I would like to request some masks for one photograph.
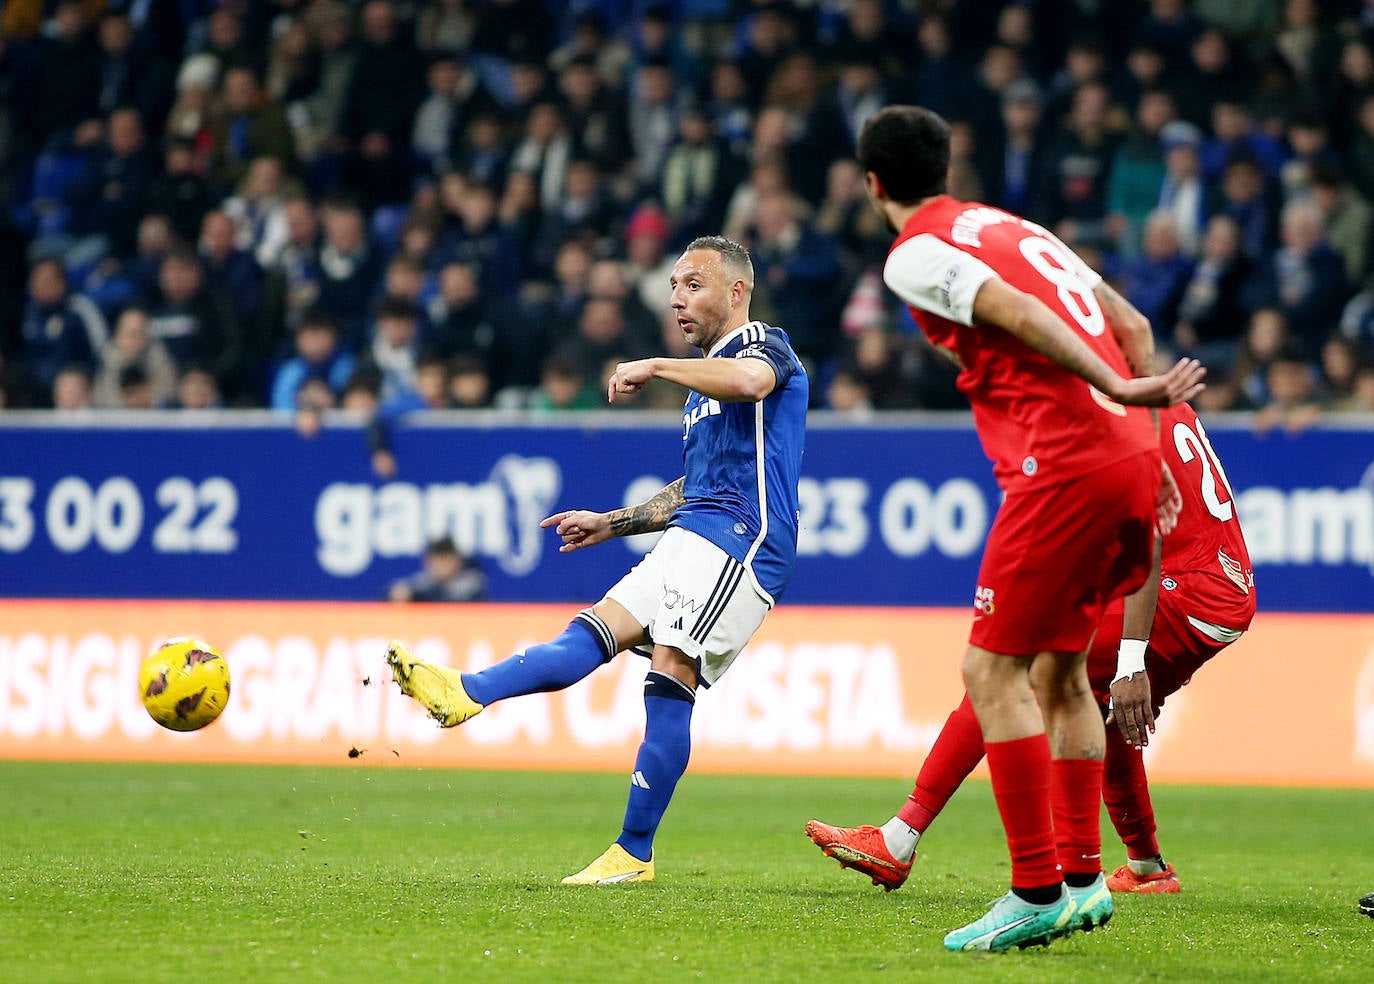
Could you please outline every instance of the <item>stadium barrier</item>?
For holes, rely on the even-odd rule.
[[[629,769],[643,730],[643,658],[627,654],[566,692],[525,697],[495,705],[457,730],[442,731],[392,685],[382,657],[389,636],[400,635],[424,658],[473,671],[559,632],[574,611],[563,605],[395,606],[362,602],[8,601],[0,611],[0,758],[246,762],[503,768]],[[700,697],[694,721],[693,770],[700,772],[865,775],[911,778],[961,693],[958,666],[969,624],[966,610],[782,606],[772,614],[722,683]],[[1164,781],[1374,786],[1374,616],[1261,614],[1249,634],[1202,670],[1167,706],[1146,757],[1154,778]],[[167,635],[195,635],[221,648],[233,672],[233,697],[221,720],[200,733],[163,732],[145,715],[137,695],[138,666],[151,647]]]
[[[398,426],[394,441],[400,472],[388,481],[373,475],[360,427],[335,421],[314,437],[302,437],[279,416],[258,413],[59,416],[18,412],[0,419],[0,594],[38,598],[77,597],[381,600],[391,580],[413,573],[428,539],[445,533],[484,567],[491,601],[588,603],[622,575],[655,541],[644,535],[569,555],[556,552],[557,536],[537,526],[543,516],[567,508],[607,509],[642,501],[681,474],[681,417],[615,413],[533,418],[516,415],[421,415]],[[887,414],[864,425],[818,413],[810,420],[800,490],[798,562],[784,601],[789,604],[960,607],[971,603],[982,546],[1001,497],[967,416]],[[1249,544],[1262,611],[1374,612],[1374,427],[1333,420],[1300,434],[1255,434],[1244,418],[1208,421],[1208,434],[1226,473],[1201,472],[1209,494],[1225,500],[1228,478]]]

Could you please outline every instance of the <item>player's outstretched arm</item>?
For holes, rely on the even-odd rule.
[[[1110,285],[1103,280],[1093,290],[1135,376],[1145,376],[1153,373],[1155,348],[1153,332],[1148,318]]]
[[[777,378],[772,366],[762,358],[704,359],[651,358],[619,364],[608,381],[607,391],[608,401],[614,403],[617,397],[636,393],[651,379],[660,378],[689,388],[707,397],[724,402],[757,402],[768,396],[776,386]]]
[[[603,513],[581,510],[569,510],[552,515],[541,521],[541,528],[555,527],[563,541],[559,552],[568,552],[601,543],[612,538],[662,530],[675,510],[685,501],[685,475],[664,488],[643,503]]]
[[[985,281],[978,289],[973,305],[973,322],[1003,329],[1065,369],[1081,377],[1111,399],[1124,404],[1146,406],[1168,406],[1190,399],[1202,390],[1205,371],[1196,360],[1181,360],[1168,373],[1125,380],[1101,358],[1087,343],[1042,301],[995,277]]]

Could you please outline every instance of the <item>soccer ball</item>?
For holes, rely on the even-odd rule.
[[[174,731],[194,731],[212,723],[224,709],[230,697],[230,676],[228,666],[222,655],[207,643],[196,639],[182,637],[167,640],[144,661],[139,676],[140,695],[147,712],[160,725]]]

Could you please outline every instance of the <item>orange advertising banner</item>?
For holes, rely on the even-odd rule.
[[[458,729],[441,730],[391,684],[382,656],[392,635],[406,640],[421,658],[474,671],[560,632],[575,609],[550,605],[407,606],[331,603],[8,601],[0,611],[0,758],[257,762],[506,768],[627,769],[642,736],[644,659],[628,653],[562,693],[532,695],[496,704]],[[958,668],[969,624],[964,610],[783,607],[773,612],[724,680],[698,698],[691,769],[702,772],[913,776],[961,692]],[[1374,786],[1374,616],[1261,615],[1252,630],[1169,700],[1146,758],[1153,778],[1164,781]],[[140,661],[162,638],[195,635],[220,648],[233,672],[233,696],[222,719],[199,733],[181,734],[160,730],[141,708],[136,683]]]

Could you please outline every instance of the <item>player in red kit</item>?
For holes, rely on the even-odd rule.
[[[1108,606],[1088,655],[1088,672],[1095,699],[1108,718],[1102,795],[1114,826],[1128,853],[1128,861],[1105,880],[1111,892],[1168,893],[1180,891],[1177,875],[1161,856],[1142,754],[1166,698],[1188,682],[1197,669],[1248,630],[1255,611],[1253,572],[1225,473],[1196,414],[1185,404],[1161,411],[1161,443],[1166,463],[1180,486],[1183,502],[1174,530],[1163,541],[1157,570],[1139,591]],[[914,790],[897,816],[881,827],[842,828],[811,820],[806,832],[826,854],[866,875],[889,892],[906,882],[920,837],[983,756],[983,741],[976,717],[966,698],[949,718],[921,768]]]
[[[987,538],[975,596],[973,626],[961,670],[980,729],[1011,857],[1011,889],[979,919],[946,935],[945,946],[953,950],[1001,950],[1049,941],[1110,919],[1112,903],[1101,872],[1098,815],[1105,737],[1084,668],[1086,649],[1109,601],[1139,588],[1151,569],[1154,524],[1171,527],[1180,496],[1162,463],[1155,423],[1142,406],[1170,406],[1201,391],[1203,368],[1184,359],[1163,375],[1146,376],[1153,352],[1149,323],[1048,231],[1002,210],[957,201],[944,193],[949,157],[949,127],[938,115],[915,106],[889,106],[870,117],[859,136],[858,153],[870,198],[896,236],[884,268],[884,281],[908,306],[929,341],[959,364],[958,386],[970,400],[979,436],[1005,498]]]

